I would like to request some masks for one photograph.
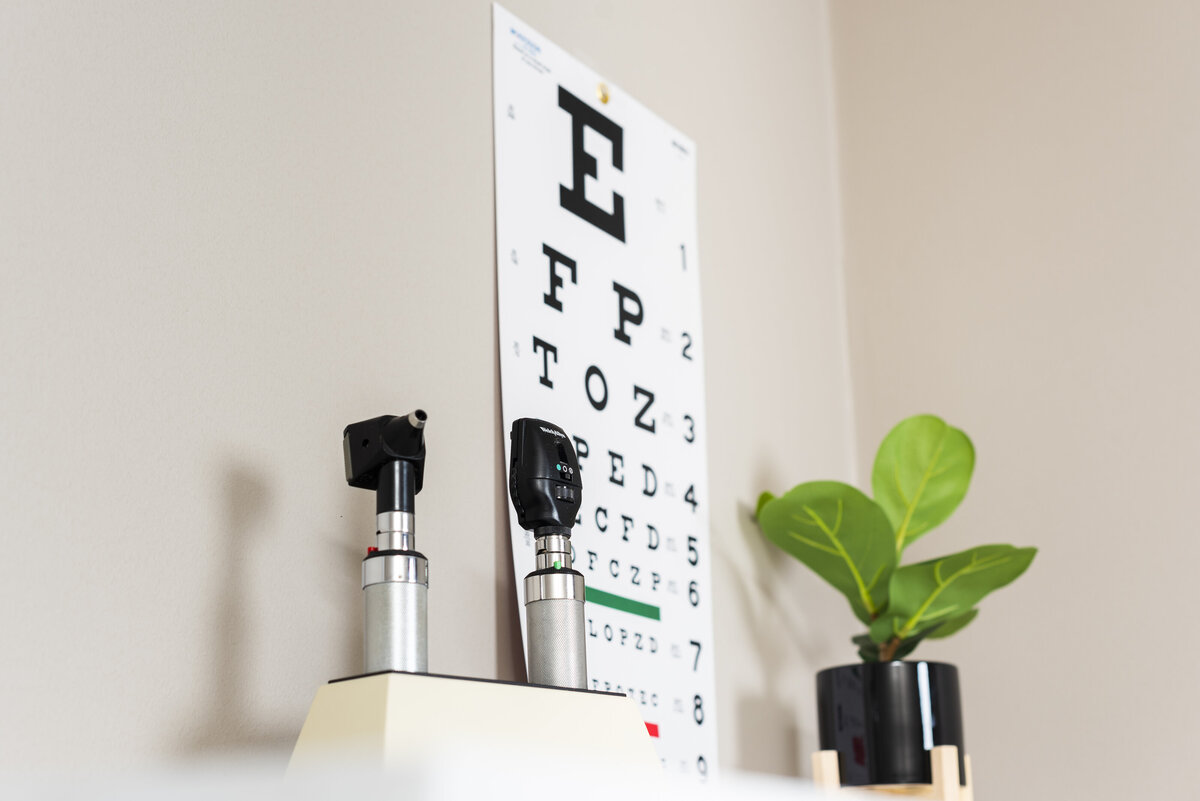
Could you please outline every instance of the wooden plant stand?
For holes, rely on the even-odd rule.
[[[831,792],[852,791],[862,791],[908,797],[932,799],[939,801],[973,801],[973,784],[970,755],[964,756],[966,776],[965,784],[960,785],[957,747],[952,745],[933,747],[930,753],[932,776],[932,784],[877,785],[842,788],[837,750],[815,751],[812,756],[814,783],[817,787]]]

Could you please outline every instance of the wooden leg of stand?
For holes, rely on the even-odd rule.
[[[835,749],[813,752],[812,759],[814,783],[818,788],[829,790],[836,790],[840,788],[840,771],[838,759],[838,753]]]
[[[942,801],[960,801],[960,791],[957,746],[935,746],[931,752],[931,758],[933,797]]]

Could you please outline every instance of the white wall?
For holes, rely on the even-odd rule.
[[[1198,321],[1200,229],[1200,73],[1197,56],[1200,9],[1194,2],[995,2],[837,3],[833,19],[847,237],[847,277],[860,458],[869,465],[875,446],[893,423],[911,412],[938,411],[973,436],[978,454],[974,485],[956,517],[913,549],[923,558],[985,542],[1036,544],[1042,549],[1027,576],[982,604],[979,619],[953,640],[921,646],[917,654],[957,662],[962,670],[967,741],[982,795],[1017,799],[1194,797],[1194,786],[1183,784],[1200,708],[1193,584],[1200,555],[1195,498],[1200,476]]]
[[[495,336],[489,4],[461,3],[6,3],[0,6],[0,471],[0,767],[138,765],[232,749],[289,749],[318,683],[359,669],[359,559],[373,526],[371,496],[344,487],[339,438],[344,423],[422,405],[430,413],[427,485],[419,500],[421,549],[432,559],[431,668],[441,672],[512,679],[521,675],[515,597],[506,540]],[[757,493],[816,475],[851,475],[853,450],[843,318],[827,28],[823,3],[744,2],[722,8],[670,2],[525,2],[511,9],[697,140],[708,396],[722,763],[794,774],[815,745],[812,670],[854,657],[845,640],[852,618],[835,597],[764,543],[746,516]]]

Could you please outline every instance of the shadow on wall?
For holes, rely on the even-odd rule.
[[[272,490],[263,478],[271,473],[241,463],[228,467],[223,490],[225,502],[225,553],[219,572],[221,584],[211,624],[214,639],[209,649],[198,649],[198,655],[208,656],[212,686],[204,696],[212,700],[188,728],[189,733],[181,744],[181,750],[191,755],[206,755],[237,750],[289,753],[300,728],[293,722],[262,720],[253,696],[250,677],[258,674],[250,648],[252,632],[251,567],[262,562],[258,558],[267,532],[272,503]],[[351,542],[336,546],[335,562],[340,566],[339,575],[358,575],[361,556]],[[343,664],[357,665],[361,657],[361,627],[346,627]],[[346,538],[334,535],[313,537],[313,541],[338,542]],[[341,519],[352,519],[355,515],[349,507]]]
[[[759,656],[763,678],[760,694],[742,695],[736,703],[739,768],[751,771],[777,773],[782,768],[787,775],[802,775],[802,747],[796,709],[782,699],[795,697],[795,683],[810,681],[809,675],[795,675],[795,654],[809,664],[818,663],[822,650],[821,637],[808,626],[803,616],[795,612],[801,605],[783,592],[789,581],[784,571],[790,562],[763,537],[750,506],[739,502],[737,506],[738,529],[743,551],[750,558],[738,557],[721,548],[722,538],[713,538],[718,563],[727,566],[736,595],[727,601],[738,606],[731,619],[744,621],[746,628],[741,635],[750,641],[750,649]]]
[[[498,468],[496,475],[495,560],[496,655],[497,659],[496,676],[499,680],[525,682],[527,677],[519,618],[523,612],[517,598],[516,577],[511,567],[513,556],[510,536],[509,497],[507,482],[508,471],[505,459],[505,442],[509,432],[505,430],[501,403],[495,403],[495,429],[498,433]],[[495,348],[495,398],[501,398],[499,349]]]

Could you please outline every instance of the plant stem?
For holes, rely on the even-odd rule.
[[[880,646],[879,655],[879,661],[884,662],[889,662],[893,660],[895,654],[902,642],[899,637],[894,637]]]

